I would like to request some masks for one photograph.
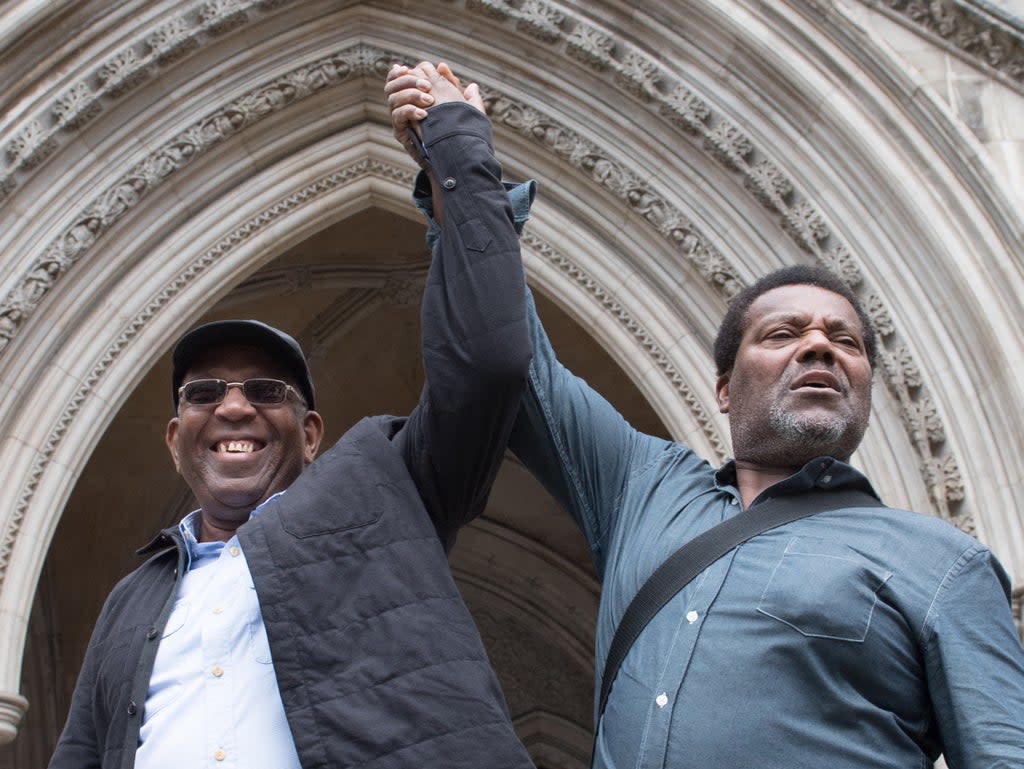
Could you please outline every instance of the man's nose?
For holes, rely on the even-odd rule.
[[[820,359],[830,363],[834,361],[834,349],[832,341],[824,331],[814,330],[809,330],[804,336],[802,340],[802,348],[798,357],[801,362]]]
[[[217,407],[217,413],[227,418],[238,418],[241,416],[247,416],[255,411],[255,407],[246,399],[241,386],[237,384],[229,386],[223,400]]]

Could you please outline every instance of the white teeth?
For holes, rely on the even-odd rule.
[[[242,440],[234,440],[230,441],[223,441],[218,444],[217,449],[219,453],[250,453],[255,450],[255,446],[252,441]]]

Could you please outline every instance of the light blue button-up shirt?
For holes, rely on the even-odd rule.
[[[195,532],[199,522],[199,510],[182,520],[180,527],[189,555],[189,568],[180,581],[176,601],[160,642],[147,696],[136,759],[138,769],[179,769],[183,767],[273,767],[277,769],[301,769],[280,696],[261,612],[246,560],[236,536],[225,542],[197,542]]]

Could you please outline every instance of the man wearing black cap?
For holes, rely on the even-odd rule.
[[[427,383],[411,416],[365,418],[314,462],[324,430],[305,357],[293,338],[258,321],[223,321],[203,325],[182,337],[174,351],[172,390],[176,412],[165,437],[176,467],[194,493],[200,508],[144,548],[150,559],[115,587],[96,625],[51,767],[362,767],[369,769],[417,767],[528,769],[530,760],[511,728],[507,708],[473,622],[454,585],[445,557],[459,527],[482,511],[517,410],[531,354],[524,309],[524,282],[513,218],[491,148],[490,128],[480,101],[441,81],[432,90],[437,101],[421,128],[434,176],[443,179],[444,224],[423,297],[423,355]]]

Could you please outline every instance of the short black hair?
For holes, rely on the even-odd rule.
[[[870,320],[861,303],[848,285],[839,276],[825,268],[807,265],[794,265],[779,269],[764,276],[742,290],[732,298],[725,316],[718,330],[713,347],[714,359],[718,376],[722,376],[732,369],[746,328],[748,310],[755,300],[768,291],[787,285],[812,285],[835,293],[849,301],[861,322],[864,344],[869,363],[874,370],[877,357],[877,337]]]

